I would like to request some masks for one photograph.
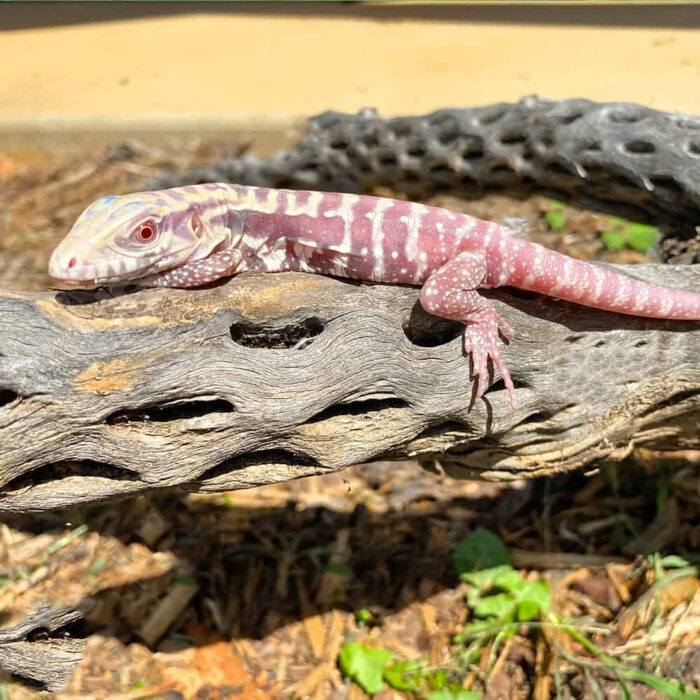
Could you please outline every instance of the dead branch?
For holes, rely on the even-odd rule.
[[[0,630],[0,669],[40,683],[49,691],[57,690],[63,687],[82,659],[86,644],[85,640],[67,638],[50,638],[48,633],[54,633],[62,627],[82,619],[85,610],[70,608],[53,609],[50,605],[46,604],[14,626]],[[30,633],[45,633],[47,638],[27,639]]]
[[[241,276],[215,288],[195,290],[139,290],[0,294],[0,513],[54,509],[172,487],[198,492],[234,490],[342,469],[350,465],[381,459],[414,457],[460,476],[502,480],[538,476],[580,468],[643,444],[662,451],[700,447],[700,323],[659,321],[610,314],[523,293],[493,292],[500,310],[515,329],[515,340],[504,352],[517,386],[517,408],[511,410],[501,381],[496,382],[483,400],[473,401],[468,361],[462,356],[459,325],[429,316],[418,305],[418,289],[352,283],[302,274]],[[700,266],[643,265],[624,268],[644,279],[700,291]]]

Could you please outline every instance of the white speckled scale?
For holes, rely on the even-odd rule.
[[[245,271],[279,272],[293,270],[379,282],[422,285],[420,302],[429,313],[464,322],[464,351],[471,356],[478,397],[487,389],[489,356],[503,378],[512,403],[515,396],[514,385],[502,358],[499,331],[509,341],[513,332],[478,289],[511,286],[618,313],[669,319],[700,320],[700,294],[648,284],[583,261],[575,260],[520,238],[503,226],[439,208],[393,199],[349,194],[270,189],[224,184],[205,184],[101,199],[86,209],[52,255],[48,273],[61,285],[80,286],[136,281],[153,286],[193,287]]]

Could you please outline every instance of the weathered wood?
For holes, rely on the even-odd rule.
[[[668,450],[700,447],[700,323],[640,319],[606,313],[533,295],[499,290],[490,294],[515,331],[515,339],[504,353],[518,388],[516,410],[511,409],[500,381],[474,405],[467,361],[461,353],[459,325],[428,316],[418,305],[418,289],[378,285],[360,285],[323,277],[291,273],[241,277],[210,289],[27,293],[5,292],[0,297],[0,513],[53,509],[170,487],[202,492],[238,489],[331,471],[375,459],[418,457],[429,465],[437,460],[451,474],[497,480],[537,476],[579,468],[640,444]],[[700,291],[700,266],[645,265],[624,268],[640,278]]]
[[[86,641],[81,639],[61,638],[49,638],[48,634],[79,620],[84,616],[84,610],[69,608],[55,609],[46,604],[14,626],[0,630],[0,669],[37,682],[50,691],[58,690],[64,686],[83,657]],[[27,638],[33,633],[38,634],[36,639]],[[46,638],[41,638],[40,632],[47,634]]]

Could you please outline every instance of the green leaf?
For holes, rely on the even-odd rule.
[[[565,213],[560,211],[547,211],[544,216],[546,222],[550,229],[557,231],[562,231],[565,226]]]
[[[623,249],[626,243],[624,234],[619,231],[613,230],[603,231],[601,235],[602,241],[608,250],[618,251]]]
[[[480,618],[495,617],[501,619],[512,620],[515,612],[516,603],[512,595],[507,593],[499,593],[501,594],[492,595],[482,598],[474,609],[474,615]]]
[[[518,605],[517,616],[518,620],[524,622],[532,620],[539,616],[540,612],[540,607],[535,601],[525,599],[527,600],[521,600]]]
[[[453,690],[444,689],[431,692],[426,695],[426,700],[481,700],[482,694],[463,689]]]
[[[510,568],[510,570],[504,572],[493,580],[493,585],[508,592],[518,593],[527,588],[529,582],[524,579],[520,573]]]
[[[646,252],[653,247],[657,243],[660,232],[658,228],[654,226],[636,223],[630,223],[627,227],[626,231],[627,235],[627,242],[630,247],[641,252]]]
[[[383,689],[382,674],[383,668],[390,659],[394,657],[393,653],[387,650],[352,642],[344,645],[339,654],[339,665],[344,675],[359,684],[363,690],[370,695],[378,692]]]
[[[519,576],[508,563],[503,565],[489,568],[478,571],[461,574],[460,578],[464,581],[469,583],[482,589],[490,589],[502,577],[512,572]]]
[[[484,528],[477,528],[470,536],[461,542],[453,554],[453,563],[457,572],[461,574],[499,566],[509,563],[507,550],[501,539],[492,532]]]
[[[537,605],[541,613],[545,613],[549,611],[551,600],[551,590],[548,584],[543,580],[540,579],[535,581],[526,581],[526,586],[521,592],[519,596],[520,600],[527,600]]]
[[[421,689],[418,683],[421,676],[420,672],[425,664],[419,660],[398,662],[384,668],[382,673],[384,681],[393,688],[398,690],[417,692]]]

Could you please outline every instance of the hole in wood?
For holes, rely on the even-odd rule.
[[[609,184],[613,186],[617,186],[626,189],[639,189],[639,184],[631,179],[624,175],[618,174],[608,180]]]
[[[625,150],[630,153],[639,154],[647,154],[654,153],[656,149],[655,145],[649,141],[636,140],[625,143]]]
[[[687,390],[679,391],[666,399],[654,405],[647,408],[641,412],[640,417],[642,417],[656,413],[658,413],[664,409],[669,408],[676,407],[686,399],[697,398],[699,392],[695,389],[689,389]]]
[[[432,426],[418,433],[413,440],[413,442],[423,439],[435,438],[450,433],[458,432],[456,433],[470,434],[471,432],[466,426],[458,422],[448,420]]]
[[[518,132],[509,134],[505,134],[501,136],[500,141],[503,145],[514,145],[521,144],[525,143],[527,139],[525,135]]]
[[[453,143],[459,139],[462,134],[458,129],[450,129],[439,134],[438,139],[441,145],[447,146]]]
[[[5,494],[29,488],[35,488],[43,484],[57,482],[70,477],[79,477],[85,479],[90,477],[108,479],[115,481],[139,481],[139,475],[127,469],[110,464],[89,460],[64,460],[37,467],[13,479],[2,487],[1,492]]]
[[[579,112],[575,112],[563,118],[562,119],[562,123],[567,125],[572,123],[576,121],[582,117],[583,113]]]
[[[373,399],[337,404],[328,407],[306,421],[308,423],[316,423],[339,416],[366,415],[381,412],[388,409],[395,408],[406,408],[410,405],[405,401],[398,398],[389,398],[385,399]]]
[[[455,178],[455,173],[452,169],[445,165],[439,164],[430,168],[430,176],[436,180],[444,182]]]
[[[639,121],[643,118],[642,114],[629,110],[617,109],[609,112],[607,116],[610,122],[615,123],[634,123]]]
[[[549,409],[544,409],[530,415],[523,419],[518,425],[532,425],[545,423],[555,417],[575,407],[575,404],[566,404],[560,407]],[[545,428],[541,425],[538,425],[538,431],[547,434],[551,433],[554,434],[561,430],[557,427]]]
[[[693,130],[700,130],[700,120],[695,119],[679,118],[675,118],[675,125],[682,129]]]
[[[137,409],[125,409],[111,414],[105,421],[110,425],[117,425],[136,422],[168,422],[178,420],[184,420],[216,414],[235,412],[235,408],[229,401],[217,398],[202,398],[162,404],[155,404]]]
[[[515,172],[513,169],[506,165],[502,164],[490,168],[487,176],[490,182],[507,181],[511,179]]]
[[[447,344],[462,336],[464,325],[458,322],[429,315],[420,305],[416,304],[412,309],[410,317],[407,322],[403,324],[403,332],[412,344],[422,347],[435,347]]]
[[[198,481],[205,482],[236,471],[243,468],[274,464],[286,465],[291,467],[306,466],[321,466],[316,460],[303,454],[297,454],[287,450],[279,449],[275,450],[265,450],[236,456],[213,467],[203,473]]]
[[[476,146],[464,150],[461,154],[462,160],[468,163],[474,163],[479,161],[483,159],[484,155],[484,151],[482,147]]]
[[[19,398],[19,395],[15,392],[9,389],[4,389],[0,388],[0,407],[7,405]]]
[[[546,165],[546,170],[550,173],[554,175],[561,176],[566,176],[571,177],[572,173],[561,164],[552,162]]]
[[[505,383],[503,379],[500,378],[492,384],[491,384],[484,394],[484,396],[494,393],[499,392],[505,392],[506,388]],[[516,389],[521,388],[526,388],[530,385],[525,382],[521,381],[515,377],[512,377],[513,384]]]
[[[426,149],[422,146],[413,146],[407,150],[407,154],[412,157],[421,158],[425,157],[427,153]]]
[[[494,111],[490,113],[484,114],[478,118],[478,122],[482,125],[490,125],[495,123],[500,120],[505,116],[506,112],[501,110],[502,111]]]
[[[247,321],[243,321],[233,324],[230,329],[231,338],[236,343],[245,347],[261,349],[286,349],[307,347],[314,339],[322,333],[325,327],[324,323],[317,317],[311,317],[296,323],[277,328]]]

